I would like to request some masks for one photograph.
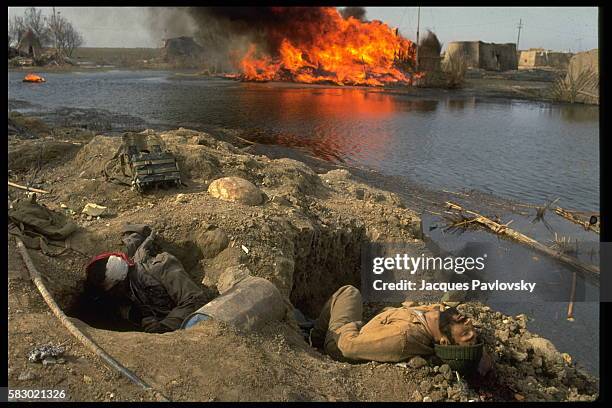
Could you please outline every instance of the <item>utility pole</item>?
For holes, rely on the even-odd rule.
[[[523,26],[522,23],[522,18],[521,20],[520,18],[519,23],[517,26],[518,29],[517,44],[516,43],[517,52],[519,51],[520,33]]]
[[[420,20],[420,7],[418,7],[417,25],[416,38],[416,65],[415,69],[418,73],[419,65],[419,40]]]

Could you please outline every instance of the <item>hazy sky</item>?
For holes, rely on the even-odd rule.
[[[567,51],[587,50],[598,47],[598,9],[593,7],[540,7],[536,8],[480,7],[443,8],[433,7],[421,7],[421,32],[428,28],[435,32],[443,44],[453,41],[468,40],[480,40],[488,42],[516,42],[519,18],[523,25],[520,38],[520,48],[541,47],[549,49]],[[56,8],[84,34],[86,46],[101,47],[158,47],[163,33],[153,37],[147,28],[148,22],[142,8],[130,7],[121,8],[113,7],[100,8],[90,7],[60,7]],[[367,7],[367,19],[379,19],[400,30],[407,38],[414,40],[416,35],[417,15],[417,7]],[[9,17],[14,14],[23,14],[24,7],[9,8]],[[48,14],[51,8],[43,8]]]

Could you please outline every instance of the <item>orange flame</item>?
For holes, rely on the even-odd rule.
[[[24,77],[23,82],[32,82],[39,83],[46,82],[46,80],[42,77],[36,74],[32,73],[29,73]]]
[[[256,45],[252,44],[240,63],[243,79],[253,81],[286,80],[305,83],[318,83],[325,82],[340,85],[358,85],[381,86],[388,83],[398,83],[411,84],[414,79],[422,76],[417,73],[408,74],[398,68],[398,60],[415,62],[415,45],[401,36],[389,26],[379,21],[364,22],[352,17],[344,19],[335,7],[322,8],[325,18],[315,24],[319,26],[305,29],[316,34],[308,40],[289,40],[286,36],[282,40],[276,56],[258,54]]]

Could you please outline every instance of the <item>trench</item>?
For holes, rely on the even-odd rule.
[[[367,240],[365,227],[352,225],[353,226],[336,229],[327,229],[315,228],[299,234],[294,241],[295,246],[293,284],[290,297],[291,303],[306,316],[310,318],[317,318],[324,304],[336,290],[342,286],[349,284],[359,288],[361,279],[361,244]]]
[[[309,318],[316,318],[327,300],[341,286],[350,284],[360,288],[361,244],[368,240],[365,227],[352,225],[329,228],[316,225],[291,237],[294,254],[293,282],[289,297],[292,304]],[[115,304],[99,299],[95,299],[86,291],[84,273],[72,288],[64,288],[56,296],[57,301],[68,316],[79,319],[92,327],[105,330],[122,332],[127,331],[137,331],[141,329],[109,312],[117,308]],[[183,265],[192,280],[197,283],[201,282],[205,272],[197,265],[203,258],[203,252],[193,240],[179,240],[172,242],[160,239],[160,249],[174,255]]]

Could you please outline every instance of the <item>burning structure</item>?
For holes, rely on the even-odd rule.
[[[192,37],[184,36],[175,38],[165,39],[163,45],[161,52],[161,56],[164,61],[169,62],[189,60],[196,60],[201,59],[203,52],[203,47],[196,43]]]
[[[248,80],[287,80],[306,83],[331,82],[336,84],[367,85],[380,85],[397,82],[410,83],[412,79],[398,68],[397,63],[402,60],[414,60],[415,50],[413,43],[399,35],[399,33],[380,21],[364,22],[351,16],[344,18],[336,8],[321,8],[317,13],[320,18],[308,22],[302,27],[300,22],[295,24],[298,35],[290,35],[288,31],[283,33],[271,28],[270,34],[276,44],[271,53],[264,52],[255,45],[251,45],[240,63],[244,77]]]
[[[308,83],[332,83],[340,85],[362,85],[379,86],[392,83],[411,84],[418,75],[413,69],[416,51],[416,46],[382,21],[365,21],[365,10],[340,10],[334,7],[203,7],[176,11],[176,13],[188,13],[199,29],[195,36],[207,51],[207,57],[214,56],[223,60],[220,65],[229,65],[240,71],[240,79],[251,81],[266,81],[275,80]],[[168,17],[168,25],[173,22]]]

